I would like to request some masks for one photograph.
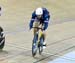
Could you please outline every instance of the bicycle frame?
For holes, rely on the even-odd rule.
[[[38,36],[38,38],[37,42],[40,42],[41,36],[42,38],[43,33],[41,29],[40,29],[36,32]]]
[[[38,41],[40,41],[40,39],[43,34],[42,30],[40,29],[39,28],[38,35]]]

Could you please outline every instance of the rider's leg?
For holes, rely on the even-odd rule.
[[[39,22],[35,21],[33,25],[33,27],[38,27],[39,26]],[[35,36],[35,33],[39,30],[36,28],[33,29],[33,33]]]
[[[43,31],[43,35],[44,39],[43,45],[46,46],[46,31]]]
[[[46,47],[46,31],[43,31],[43,35],[44,39],[43,44],[43,49],[47,48]]]
[[[46,48],[46,32],[48,30],[46,30],[44,31],[43,32],[43,39],[44,37],[43,41],[44,39],[43,44],[43,48]],[[42,29],[44,26],[45,25],[42,25]]]

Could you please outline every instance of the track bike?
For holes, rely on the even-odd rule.
[[[33,39],[32,46],[32,56],[34,57],[36,55],[38,48],[39,50],[39,55],[40,53],[40,56],[43,51],[43,46],[44,36],[42,30],[42,28],[38,27],[34,27],[32,28],[37,28],[38,30],[35,34]]]

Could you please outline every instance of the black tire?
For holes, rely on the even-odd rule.
[[[5,43],[5,37],[1,38],[0,39],[0,49],[1,51],[4,47]]]

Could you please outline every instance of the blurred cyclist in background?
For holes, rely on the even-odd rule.
[[[2,10],[0,6],[0,8],[0,17],[1,15]]]
[[[5,37],[3,28],[0,26],[0,51],[4,48],[5,42]],[[0,17],[2,13],[2,7],[0,7]]]
[[[45,49],[46,45],[46,40],[45,42],[46,34],[46,30],[48,27],[50,16],[49,11],[45,8],[40,8],[42,7],[38,8],[35,10],[34,11],[32,14],[32,17],[29,24],[30,31],[34,25],[34,27],[39,27],[41,24],[41,28],[43,29],[44,40],[43,45]],[[34,36],[35,34],[38,30],[35,28],[34,29]]]

